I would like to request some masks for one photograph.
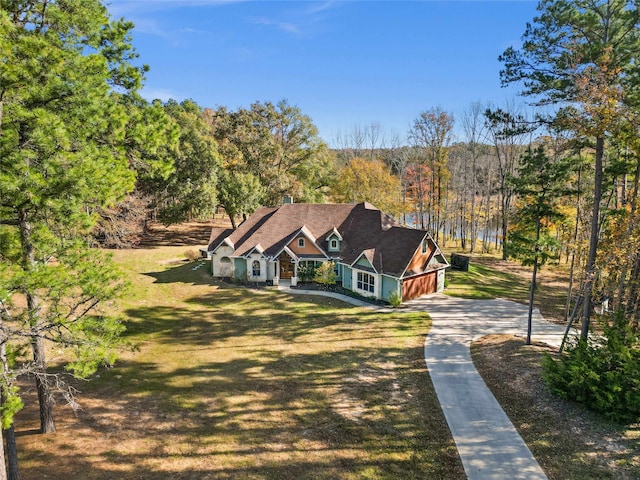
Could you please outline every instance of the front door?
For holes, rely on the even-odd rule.
[[[280,279],[291,279],[294,275],[294,269],[295,265],[292,260],[290,256],[284,251],[279,258],[279,275]]]

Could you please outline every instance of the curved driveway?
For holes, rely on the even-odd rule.
[[[493,333],[526,336],[527,326],[527,307],[508,300],[472,300],[455,298],[440,294],[433,294],[408,302],[409,309],[425,311],[432,317],[433,324],[425,343],[425,358],[431,378],[460,455],[467,476],[469,480],[488,479],[546,479],[545,475],[526,445],[476,370],[471,359],[470,346],[473,339]],[[559,345],[565,328],[543,320],[538,310],[534,310],[532,341],[543,341],[551,345]]]
[[[433,323],[425,342],[425,360],[436,392],[469,480],[545,480],[546,476],[513,425],[476,370],[471,359],[470,348],[472,340],[490,334],[512,334],[526,337],[528,307],[511,301],[499,299],[487,300],[473,300],[450,297],[443,294],[430,294],[405,303],[405,311],[425,311],[431,316]],[[564,333],[564,327],[545,321],[536,308],[533,317],[532,341],[541,341],[553,346],[559,346]],[[338,298],[352,304],[387,311],[392,309],[375,307],[352,298],[326,292],[286,289],[291,293],[324,295]]]

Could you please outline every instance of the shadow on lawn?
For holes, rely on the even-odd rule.
[[[424,335],[428,325],[423,315],[395,313],[380,314],[329,299],[220,286],[214,291],[168,306],[128,309],[127,337],[142,344],[143,351],[131,360],[118,362],[114,368],[104,369],[91,382],[81,384],[83,409],[77,416],[60,412],[58,434],[51,436],[25,436],[20,438],[24,478],[101,480],[117,478],[156,479],[312,479],[371,478],[463,478],[464,473],[427,372],[423,356]],[[201,273],[182,266],[152,274],[160,282],[197,282]],[[32,412],[31,423],[18,422],[31,429],[38,412]]]
[[[338,300],[299,295],[289,295],[273,291],[257,294],[247,289],[231,287],[218,289],[210,294],[192,298],[183,307],[161,306],[128,309],[125,313],[131,320],[127,322],[125,336],[136,336],[152,334],[157,341],[170,344],[202,345],[232,337],[245,337],[248,344],[252,345],[255,337],[270,337],[287,341],[295,341],[301,337],[330,328],[332,333],[348,332],[371,323],[371,319],[376,318],[381,314],[352,306]],[[394,334],[398,335],[412,328],[408,325],[396,321]],[[402,313],[388,313],[384,315],[391,320]],[[378,335],[390,334],[379,329]]]
[[[179,260],[179,265],[160,271],[142,273],[155,279],[154,283],[183,283],[197,285],[217,285],[216,280],[207,272],[210,267],[210,263],[203,260],[190,261],[184,260]]]
[[[27,448],[31,468],[23,471],[27,478],[42,478],[45,471],[50,479],[164,478],[269,479],[330,479],[372,476],[379,478],[462,478],[462,468],[430,385],[422,357],[422,348],[418,346],[407,350],[396,348],[348,348],[332,353],[287,354],[275,351],[266,356],[206,362],[193,367],[165,371],[160,363],[127,362],[102,373],[100,378],[85,386],[85,395],[94,406],[83,411],[62,428],[64,448],[74,451],[73,459],[60,458],[58,451]],[[131,449],[132,444],[143,448]]]

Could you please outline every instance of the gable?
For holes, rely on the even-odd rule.
[[[357,259],[351,266],[358,270],[362,270],[373,273],[380,273],[374,264],[373,260],[375,253],[375,251],[371,249],[362,252],[360,256]]]
[[[449,265],[444,256],[435,242],[428,234],[420,244],[419,248],[415,252],[407,266],[403,275],[404,277],[423,273],[444,268]]]
[[[298,256],[311,255],[325,256],[324,252],[320,250],[312,239],[302,233],[300,233],[293,238],[286,246]]]

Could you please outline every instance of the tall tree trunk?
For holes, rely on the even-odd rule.
[[[531,345],[532,327],[532,319],[534,299],[537,279],[538,263],[538,258],[536,257],[534,262],[529,298],[528,318],[527,329],[527,334],[526,345]]]
[[[2,431],[0,428],[0,446],[3,448],[0,448],[0,480],[8,480],[7,473],[6,463],[5,458],[5,453],[2,435]]]
[[[527,333],[526,345],[531,345],[532,325],[532,319],[534,299],[537,279],[537,274],[539,261],[538,256],[538,244],[540,240],[541,223],[541,219],[537,217],[536,222],[536,244],[535,249],[536,253],[534,261],[531,284],[530,288],[528,312]]]
[[[625,291],[628,285],[634,282],[632,277],[631,282],[627,282],[627,273],[630,262],[625,262],[622,266],[620,274],[617,296],[614,300],[613,306],[615,311],[616,310],[627,303],[627,307],[631,306],[628,302],[628,298]],[[637,163],[634,182],[631,204],[629,215],[630,220],[627,227],[625,242],[628,242],[631,236],[636,218],[636,210],[640,178],[640,158]],[[626,194],[624,197],[626,203]]]
[[[470,245],[470,252],[472,255],[475,251],[476,242],[477,238],[477,231],[475,206],[476,194],[476,156],[475,151],[473,155],[472,174],[471,201],[470,233],[471,234]]]
[[[491,195],[487,186],[487,192],[485,210],[485,221],[483,239],[483,248],[482,252],[486,254],[489,250],[489,241],[490,243],[489,231],[491,227],[490,223],[491,203]]]
[[[577,245],[578,237],[580,231],[581,199],[581,180],[582,164],[580,164],[578,171],[578,185],[576,203],[576,208],[575,225],[573,238],[574,248],[571,254],[571,261],[569,282],[569,286],[567,295],[567,299],[565,307],[564,321],[567,322],[568,320],[571,303],[572,298],[576,256],[575,247]]]
[[[504,192],[502,195],[502,203],[501,201],[502,211],[501,219],[502,223],[501,225],[502,235],[501,245],[502,251],[502,260],[507,260],[507,253],[505,247],[507,240],[508,223],[507,220],[507,210],[508,208],[506,195]]]
[[[46,360],[44,342],[42,338],[36,336],[31,339],[34,362],[35,379],[39,402],[41,425],[41,433],[50,433],[56,431],[53,414],[53,397],[50,391],[46,376]],[[32,240],[32,228],[27,211],[23,210],[19,212],[19,228],[21,240],[23,260],[23,267],[26,272],[31,271],[35,263],[35,249]],[[30,316],[29,321],[32,327],[36,326],[41,322],[39,300],[35,293],[29,290],[25,292],[27,299],[27,304]]]
[[[631,272],[630,289],[627,302],[628,304],[627,310],[637,323],[640,306],[640,297],[639,293],[640,285],[640,249],[637,250],[635,257],[635,261],[632,273]]]
[[[42,338],[38,337],[31,340],[34,361],[35,379],[39,403],[40,417],[40,427],[41,433],[51,433],[56,431],[53,410],[54,401],[47,378],[45,352],[44,342]]]
[[[237,225],[235,220],[235,216],[231,214],[228,214],[228,216],[232,225],[233,230],[237,229]]]
[[[583,317],[580,337],[583,342],[587,340],[589,331],[592,302],[592,295],[594,280],[596,273],[595,269],[597,252],[599,235],[600,205],[602,194],[604,143],[604,137],[601,136],[596,139],[595,158],[595,173],[593,207],[591,222],[591,230],[588,255],[585,273],[584,288],[584,294]]]
[[[13,422],[8,429],[4,430],[4,434],[6,441],[7,448],[8,472],[8,480],[20,480],[20,477],[18,465],[18,453],[16,440],[15,433],[14,425]]]

